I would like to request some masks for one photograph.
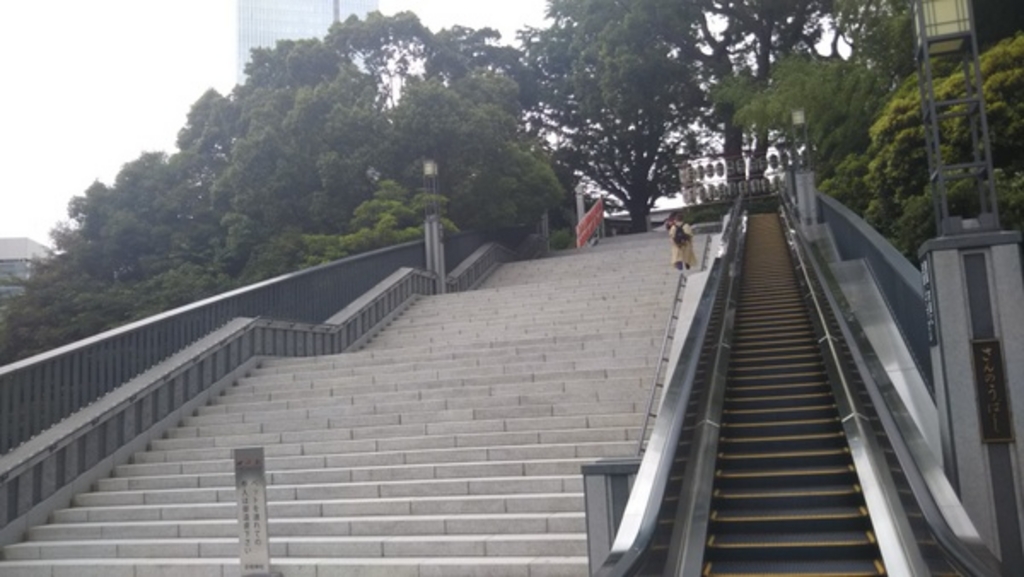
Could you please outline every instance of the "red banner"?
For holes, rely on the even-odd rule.
[[[577,248],[584,246],[586,244],[597,229],[603,222],[604,215],[603,202],[598,201],[587,213],[581,220],[576,228]]]

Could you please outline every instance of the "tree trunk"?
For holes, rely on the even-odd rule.
[[[648,224],[647,219],[650,213],[649,209],[646,202],[634,202],[628,206],[631,222],[630,232],[635,233],[648,232]]]

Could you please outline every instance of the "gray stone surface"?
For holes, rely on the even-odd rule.
[[[537,261],[503,265],[475,292],[420,298],[357,352],[319,357],[269,360],[132,459],[29,534],[26,541],[6,548],[0,576],[108,575],[233,577],[239,574],[231,448],[256,445],[265,446],[272,563],[285,577],[426,576],[576,577],[587,573],[581,466],[602,457],[630,455],[635,446],[678,275],[668,264],[669,246],[662,234],[608,239],[588,250]]]

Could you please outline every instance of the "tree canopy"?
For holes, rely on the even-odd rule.
[[[146,153],[124,165],[112,184],[95,183],[68,204],[68,220],[54,232],[57,256],[39,265],[23,296],[7,301],[0,332],[0,365],[217,292],[357,252],[420,237],[426,194],[422,187],[422,160],[429,157],[440,165],[439,193],[449,231],[531,223],[563,200],[564,192],[544,144],[521,128],[522,108],[519,84],[524,68],[517,50],[497,44],[495,31],[460,28],[431,33],[410,12],[388,17],[377,14],[336,24],[324,39],[279,42],[274,48],[255,50],[247,71],[249,79],[226,96],[211,90],[197,98],[178,136],[175,154]]]
[[[459,27],[432,33],[411,13],[350,19],[333,27],[325,38],[282,42],[253,52],[245,83],[224,96],[212,90],[198,97],[178,135],[175,153],[145,153],[126,163],[112,184],[94,183],[68,205],[68,219],[53,231],[56,255],[37,264],[24,294],[7,302],[0,318],[0,365],[138,318],[267,277],[420,236],[425,203],[439,202],[447,231],[534,222],[546,209],[571,207],[571,191],[582,185],[629,211],[634,231],[642,231],[653,203],[678,191],[677,156],[762,152],[769,144],[793,139],[789,111],[803,107],[820,188],[862,214],[909,256],[934,232],[907,5],[904,0],[692,0],[548,0],[549,27],[521,31],[519,48],[499,44],[495,30]],[[1024,143],[1024,13],[999,0],[974,0],[1003,226],[1021,228],[1024,222]],[[948,153],[968,148],[971,137],[960,119],[946,122]],[[423,189],[421,166],[426,157],[440,165],[436,198]],[[955,100],[963,87],[953,70],[935,82],[938,96]],[[969,197],[953,189],[953,203]]]

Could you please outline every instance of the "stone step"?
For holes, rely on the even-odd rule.
[[[382,482],[418,479],[461,479],[497,477],[570,475],[579,474],[581,467],[592,461],[592,457],[580,458],[559,455],[574,455],[568,447],[561,446],[556,448],[542,447],[533,451],[534,458],[513,461],[490,459],[476,451],[461,451],[463,459],[437,463],[408,463],[354,466],[349,468],[300,469],[267,472],[267,481],[270,486],[362,482]],[[96,491],[136,491],[178,489],[232,487],[235,481],[233,472],[209,473],[115,477],[102,479],[96,483]],[[605,447],[606,452],[623,453],[621,441],[612,449]],[[595,452],[598,447],[587,447],[587,452]],[[637,446],[635,440],[627,445]]]
[[[272,485],[267,488],[267,501],[317,501],[347,499],[364,499],[455,496],[470,496],[506,494],[582,493],[582,477],[577,475],[523,476],[464,479],[443,479],[376,482],[359,482],[324,484]],[[172,489],[141,491],[108,491],[84,493],[75,496],[73,502],[75,506],[94,507],[226,502],[234,503],[236,499],[234,486],[192,489]],[[629,444],[631,449],[635,449],[635,444]],[[619,451],[619,457],[626,451]]]
[[[455,337],[473,336],[485,339],[491,339],[497,336],[523,334],[571,334],[578,331],[602,332],[607,330],[637,327],[644,328],[661,323],[665,314],[657,314],[653,307],[643,309],[617,315],[617,318],[597,317],[593,310],[570,318],[557,319],[541,317],[476,320],[465,320],[451,315],[439,314],[433,317],[418,316],[397,319],[387,325],[388,333],[406,335],[421,335],[441,333]],[[668,309],[662,306],[658,309]]]
[[[484,447],[456,447],[406,450],[399,446],[390,451],[363,452],[340,455],[306,455],[273,457],[267,459],[267,470],[285,470],[378,465],[393,465],[409,463],[448,462],[463,460],[485,460],[491,456],[488,452],[503,450]],[[622,431],[626,441],[635,439],[644,415],[637,413],[626,414],[586,415],[537,419],[539,425],[531,426],[528,420],[512,421],[518,428],[507,427],[503,421],[469,422],[455,423],[445,431],[450,434],[473,433],[497,433],[524,431],[540,432],[575,427],[579,430],[588,429]],[[114,470],[117,476],[165,475],[222,472],[234,471],[230,459],[219,460],[213,459],[201,461],[180,461],[136,462],[119,466]],[[144,453],[139,453],[136,461],[148,459]]]
[[[410,307],[404,310],[398,317],[403,323],[434,322],[440,317],[455,322],[505,322],[549,319],[560,322],[593,317],[596,304],[612,302],[620,306],[601,309],[602,316],[608,315],[611,320],[655,313],[671,306],[671,295],[676,286],[665,284],[636,288],[636,294],[620,293],[611,295],[601,294],[591,297],[574,293],[564,294],[547,291],[535,298],[534,302],[517,300],[508,295],[469,307],[465,301],[452,299],[446,300],[433,296],[421,297]]]
[[[586,531],[583,511],[556,513],[407,515],[297,517],[267,516],[268,531],[274,538],[293,537],[393,536],[430,535],[448,535],[582,533]],[[96,523],[56,523],[32,528],[27,535],[29,541],[59,541],[66,540],[89,541],[135,539],[183,539],[239,537],[238,519],[221,519],[150,521],[115,521]]]
[[[547,346],[571,343],[575,344],[605,341],[618,342],[636,339],[646,339],[657,340],[659,345],[664,335],[664,327],[657,329],[644,329],[622,330],[615,332],[583,333],[553,336],[533,336],[471,342],[441,343],[426,343],[408,344],[389,348],[383,347],[368,347],[385,356],[398,357],[417,354],[463,352],[469,351],[516,347],[525,352],[543,350]]]
[[[459,379],[469,376],[484,377],[559,372],[563,373],[584,370],[603,370],[652,365],[657,361],[657,352],[651,347],[644,351],[618,355],[609,354],[577,359],[546,360],[540,355],[524,358],[520,363],[502,363],[492,362],[480,364],[471,359],[447,361],[392,364],[379,367],[369,366],[333,368],[325,367],[316,371],[298,371],[292,374],[283,373],[256,374],[238,379],[236,386],[230,389],[231,394],[246,392],[281,392],[283,387],[293,386],[297,388],[328,387],[341,391],[348,383],[354,387],[376,383],[421,382]]]
[[[642,312],[612,321],[594,318],[593,311],[590,315],[568,320],[534,319],[508,320],[497,320],[486,322],[466,322],[438,317],[432,321],[419,318],[419,322],[396,320],[390,323],[381,335],[387,334],[423,338],[430,336],[442,335],[455,342],[466,340],[496,340],[504,338],[520,336],[563,336],[585,331],[589,333],[600,333],[634,329],[649,329],[654,326],[663,324],[664,315],[655,315]]]
[[[552,404],[542,399],[514,394],[510,395],[491,395],[475,397],[430,399],[416,396],[414,400],[372,404],[353,405],[342,402],[334,406],[314,400],[296,401],[278,401],[251,405],[214,405],[197,411],[197,416],[188,418],[188,424],[218,422],[264,422],[285,420],[326,418],[333,419],[374,414],[396,413],[413,415],[419,413],[466,410],[472,410],[474,419],[486,420],[528,417],[568,416],[589,414],[628,413],[636,412],[631,403],[620,400],[612,401]],[[213,415],[240,415],[235,420],[230,418],[199,421],[195,419]],[[418,418],[412,416],[404,422],[426,422],[430,419],[429,415],[420,414]],[[637,387],[643,385],[643,380],[636,376]]]
[[[471,408],[449,409],[430,405],[423,411],[414,413],[408,412],[386,411],[383,406],[354,407],[350,410],[328,414],[318,410],[313,416],[308,409],[297,409],[272,413],[273,419],[260,419],[266,414],[228,413],[213,413],[188,417],[183,420],[181,428],[171,430],[167,438],[178,436],[188,437],[199,436],[199,431],[211,427],[237,427],[237,429],[210,429],[215,432],[221,430],[235,434],[277,433],[353,427],[366,425],[379,426],[426,423],[428,434],[447,434],[474,432],[494,432],[506,430],[520,430],[534,422],[521,416],[514,419],[495,418],[489,408]],[[649,384],[643,386],[642,380],[635,379],[615,379],[596,385],[590,382],[566,383],[558,390],[569,392],[596,390],[617,386],[643,391],[640,398],[647,399]],[[619,421],[611,420],[614,414],[576,415],[587,418],[587,427],[618,426]],[[538,430],[548,429],[547,417],[538,417]],[[559,415],[563,422],[572,423],[573,419]]]
[[[373,438],[300,443],[272,444],[265,447],[265,457],[363,454],[377,452],[465,448],[489,448],[493,453],[510,452],[517,448],[523,453],[522,447],[542,446],[557,439],[595,435],[590,429],[571,433],[544,431],[500,432],[473,433],[412,437]],[[135,463],[149,463],[230,459],[234,446],[218,446],[210,448],[151,450],[135,454],[133,458]],[[643,415],[635,404],[630,404],[632,414]],[[605,408],[609,414],[622,414],[630,412]],[[259,445],[259,438],[254,438],[248,446]]]
[[[240,419],[217,419],[218,413],[187,418],[180,427],[169,430],[165,438],[172,439],[227,435],[279,434],[284,442],[288,441],[290,433],[304,433],[320,429],[329,435],[353,435],[343,431],[364,427],[395,427],[403,425],[425,425],[424,435],[447,434],[458,432],[511,431],[532,427],[538,430],[569,427],[588,428],[593,424],[580,425],[584,417],[569,419],[565,417],[527,417],[520,415],[497,417],[491,408],[469,408],[406,413],[375,411],[376,407],[365,407],[365,412],[330,418],[326,417],[308,418],[305,410],[293,410],[292,418],[276,419],[265,422],[245,418],[251,415],[243,413]],[[636,379],[586,384],[568,384],[557,392],[534,392],[521,389],[522,394],[513,406],[525,407],[552,404],[557,400],[578,403],[632,401],[647,400],[649,393],[648,387],[640,387]],[[492,394],[482,387],[468,387],[464,389],[467,396],[488,396]],[[227,417],[239,417],[234,413],[219,413]]]
[[[587,556],[545,556],[525,555],[504,557],[458,557],[410,558],[320,557],[300,558],[272,557],[272,567],[284,577],[427,577],[584,577],[589,576]],[[62,560],[29,560],[0,562],[4,577],[239,577],[239,560],[237,550],[233,555],[217,558],[141,558],[99,559],[77,558]]]
[[[514,311],[529,315],[536,311],[545,310],[556,312],[579,310],[582,304],[588,304],[592,307],[601,303],[614,303],[620,305],[616,310],[627,310],[634,306],[669,306],[669,300],[679,281],[679,273],[675,272],[670,276],[652,278],[648,275],[640,274],[645,280],[633,283],[623,282],[622,276],[604,279],[592,276],[583,283],[522,285],[510,288],[493,288],[442,295],[421,296],[404,314],[415,314],[419,311],[449,310],[457,314],[471,314],[481,318],[485,312],[497,313]]]
[[[582,577],[588,574],[581,467],[598,459],[633,455],[678,276],[668,265],[668,246],[663,234],[603,240],[599,246],[564,257],[503,265],[476,291],[419,298],[358,352],[298,359],[271,359],[131,459],[53,515],[50,524],[31,528],[26,542],[5,548],[0,577],[236,577],[239,573],[233,447],[264,445],[273,568],[288,577],[382,576],[387,577]]]
[[[316,501],[268,501],[268,515],[272,518],[307,518],[388,515],[513,514],[553,512],[579,512],[584,510],[583,493],[521,494],[476,495],[453,498],[448,496],[380,499],[347,499]],[[121,521],[174,521],[216,519],[236,520],[237,512],[235,502],[203,503],[98,507],[76,507],[56,511],[51,518],[54,523],[97,523]]]
[[[387,367],[421,363],[456,361],[473,361],[480,365],[513,363],[520,359],[525,359],[530,362],[543,361],[578,360],[604,356],[625,357],[645,354],[655,347],[654,338],[646,337],[618,341],[604,340],[550,343],[541,345],[477,348],[465,351],[451,350],[412,354],[407,350],[392,352],[386,349],[353,351],[334,355],[290,358],[266,358],[249,378],[275,374],[292,375],[292,380],[304,380],[297,376],[309,374],[313,379],[318,371],[346,368],[369,367]]]
[[[570,391],[543,389],[537,390],[530,387],[509,385],[505,390],[497,390],[488,386],[467,386],[430,390],[443,390],[447,393],[463,393],[466,398],[475,397],[479,398],[502,397],[519,408],[527,406],[632,401],[646,392],[640,387],[632,386],[628,388],[616,383],[609,384],[602,381],[594,383],[588,388]],[[333,405],[349,406],[365,397],[380,399],[380,403],[368,403],[375,407],[379,405],[385,407],[391,403],[425,400],[418,390],[401,390],[361,395],[345,395],[351,391],[338,391],[334,388],[317,387],[297,390],[287,390],[276,393],[253,394],[245,392],[225,396],[220,402],[233,408],[253,408],[253,412],[260,411],[258,407],[267,404],[274,406],[283,401],[297,401],[320,400],[322,408]],[[418,415],[407,420],[404,424],[435,422],[430,416]],[[476,413],[466,413],[469,421],[477,417]],[[389,413],[373,413],[379,416],[385,416]],[[481,412],[477,418],[485,418],[485,414]],[[450,416],[444,416],[443,421],[451,420]],[[369,424],[348,426],[376,426]],[[448,396],[438,397],[444,399],[454,398]]]
[[[202,437],[187,439],[154,439],[150,452],[188,451],[274,445],[310,444],[332,444],[365,440],[397,439],[422,444],[419,440],[436,440],[440,444],[455,443],[459,446],[507,446],[533,443],[594,443],[627,440],[631,432],[625,428],[564,428],[540,430],[532,429],[489,431],[473,430],[456,435],[440,431],[435,435],[428,435],[423,424],[413,424],[359,429],[338,429],[326,431],[299,431],[288,434],[238,435],[223,437]]]
[[[263,433],[269,433],[311,429],[314,423],[328,423],[328,427],[349,427],[355,424],[366,423],[368,418],[386,416],[399,419],[395,424],[426,423],[431,434],[443,431],[454,433],[481,430],[493,431],[496,423],[485,423],[467,428],[463,424],[467,419],[506,422],[499,412],[508,403],[516,401],[513,397],[495,397],[504,402],[488,406],[447,408],[447,399],[434,400],[424,396],[421,402],[389,405],[346,405],[324,409],[309,409],[301,408],[270,412],[228,412],[221,410],[214,410],[185,418],[182,423],[182,427],[199,427],[215,425],[259,424]],[[575,383],[561,383],[555,391],[577,392],[604,388],[588,380]],[[646,394],[650,379],[633,378],[611,379],[605,384],[618,383],[625,388],[641,388]],[[552,408],[553,416],[568,417],[565,410]],[[421,410],[414,412],[400,409],[414,406]],[[607,411],[599,411],[594,417],[603,417],[607,415]],[[576,416],[585,414],[575,410]],[[295,425],[303,421],[309,422],[303,425]]]
[[[574,533],[532,534],[369,536],[349,536],[311,537],[295,536],[269,537],[270,557],[306,558],[335,557],[389,558],[402,557],[501,557],[531,555],[538,556],[586,556],[586,534]],[[4,558],[10,560],[89,558],[228,558],[239,553],[239,538],[233,537],[154,539],[120,539],[53,541],[31,541],[4,547]]]
[[[327,379],[305,382],[285,382],[266,381],[253,384],[247,379],[228,389],[216,402],[225,409],[205,412],[235,412],[228,406],[247,404],[273,404],[275,410],[282,410],[276,403],[317,399],[326,404],[365,405],[385,405],[412,401],[491,396],[519,397],[518,404],[577,402],[585,400],[616,400],[615,392],[626,388],[622,383],[636,384],[637,378],[617,379],[598,379],[587,382],[590,386],[579,386],[578,382],[557,383],[528,381],[524,379],[504,384],[456,384],[458,380],[451,378],[427,380],[429,372],[400,373],[408,378],[408,382],[374,383],[372,375],[361,379],[346,379],[344,384]],[[594,359],[571,369],[557,363],[550,367],[566,372],[571,371],[617,370],[625,366],[634,374],[642,375],[645,368],[652,379],[657,359],[652,356],[623,359]],[[495,372],[495,375],[515,374]]]

